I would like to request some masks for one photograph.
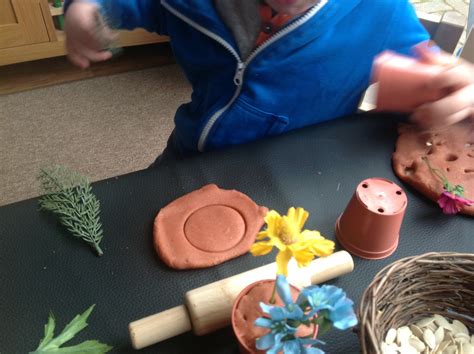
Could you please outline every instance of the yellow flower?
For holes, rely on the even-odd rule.
[[[287,264],[293,256],[297,262],[298,266],[303,267],[309,265],[315,256],[327,256],[333,253],[334,249],[334,242],[326,239],[317,231],[306,230],[302,231],[304,224],[310,214],[302,208],[296,208],[292,207],[288,211],[287,215],[280,216],[278,212],[271,210],[266,214],[265,219],[267,226],[266,230],[258,233],[257,238],[257,242],[252,245],[250,251],[254,256],[265,255],[271,252],[272,248],[276,247],[279,251],[276,258],[278,268],[277,273],[287,276]]]

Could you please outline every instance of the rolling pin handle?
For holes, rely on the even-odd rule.
[[[192,327],[188,312],[184,304],[130,323],[129,326],[129,331],[133,349],[141,349],[150,345],[154,344],[190,331]]]

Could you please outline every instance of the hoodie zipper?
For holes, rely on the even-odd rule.
[[[203,153],[209,133],[219,117],[226,112],[239,96],[242,88],[244,74],[247,67],[250,63],[260,52],[273,43],[304,24],[320,11],[326,4],[329,0],[322,0],[305,14],[276,33],[252,51],[247,59],[243,61],[237,52],[226,40],[197,23],[181,13],[170,5],[166,0],[160,1],[164,7],[173,14],[197,30],[218,42],[220,44],[236,58],[237,62],[236,70],[233,78],[234,83],[237,87],[230,101],[223,107],[217,111],[209,118],[200,135],[198,142],[198,150]]]

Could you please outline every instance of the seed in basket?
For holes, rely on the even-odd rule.
[[[435,322],[438,326],[445,327],[445,328],[450,327],[450,324],[448,320],[444,317],[438,314],[435,314],[433,317]]]
[[[461,353],[466,354],[474,354],[474,346],[473,346],[469,343],[463,343],[461,346]]]
[[[397,336],[397,330],[393,328],[390,328],[385,338],[385,343],[388,344],[392,344],[395,340]]]
[[[464,333],[459,333],[455,334],[455,341],[461,343],[468,343],[470,341],[470,337]]]
[[[444,328],[442,327],[438,327],[434,333],[436,344],[440,344],[443,341],[444,337]]]
[[[451,345],[449,346],[445,349],[445,353],[448,354],[455,354],[457,351],[457,346],[455,345]]]
[[[426,346],[421,340],[414,336],[411,336],[409,339],[409,344],[419,352],[423,352],[425,350]]]
[[[408,340],[412,334],[411,330],[406,326],[404,326],[397,329],[397,344],[401,346],[409,342],[408,341]]]
[[[398,354],[399,352],[400,347],[398,347],[395,343],[387,344],[384,341],[381,346],[382,353],[385,354]]]
[[[456,333],[466,333],[464,334],[469,335],[469,333],[468,329],[463,323],[458,320],[454,320],[452,324],[460,331],[456,331]]]
[[[451,343],[451,341],[447,340],[442,342],[437,346],[435,353],[444,353],[444,351]]]
[[[426,317],[428,318],[424,318],[416,323],[416,325],[421,328],[422,328],[426,327],[434,321],[434,317]]]
[[[424,330],[423,334],[423,338],[426,344],[432,349],[434,349],[436,345],[436,340],[434,334],[431,330],[431,329],[428,328]]]
[[[423,331],[417,325],[413,324],[409,326],[413,334],[417,337],[422,340],[423,338]]]

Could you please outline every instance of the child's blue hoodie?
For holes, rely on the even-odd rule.
[[[409,55],[411,47],[429,38],[408,0],[324,0],[290,23],[274,36],[255,50],[247,59],[243,60],[231,32],[222,21],[211,0],[91,0],[98,3],[113,3],[112,19],[119,28],[130,29],[140,27],[169,36],[176,59],[183,69],[193,89],[192,100],[178,108],[175,118],[175,134],[182,153],[210,150],[234,144],[239,144],[346,115],[356,111],[361,95],[368,86],[373,58],[386,48]],[[72,1],[66,0],[66,9]]]

